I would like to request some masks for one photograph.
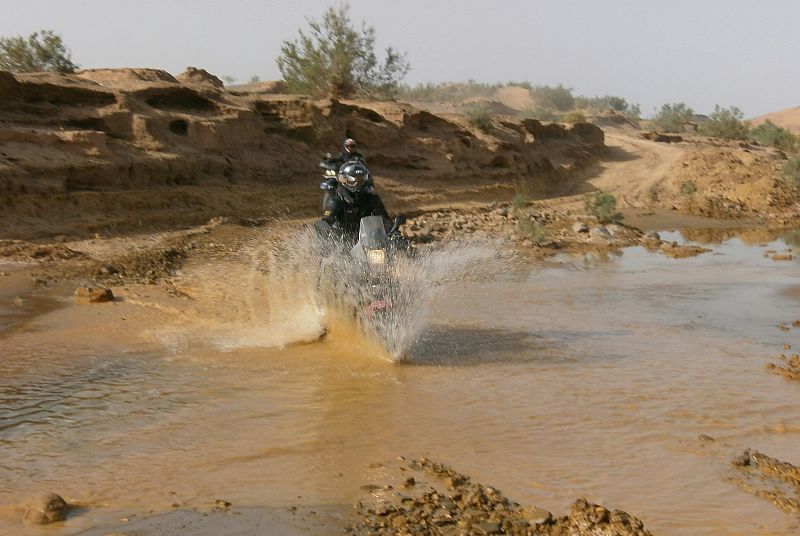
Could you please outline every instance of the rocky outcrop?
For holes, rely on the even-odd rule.
[[[370,485],[363,487],[364,491],[372,494],[356,504],[356,523],[345,529],[345,533],[355,536],[420,534],[433,535],[465,534],[476,535],[505,534],[524,536],[650,536],[642,521],[629,513],[619,510],[612,511],[583,499],[577,499],[568,515],[555,516],[546,510],[533,506],[524,507],[508,498],[496,488],[471,481],[469,476],[459,473],[449,466],[423,458],[408,460],[401,458],[406,465],[403,469],[406,475],[411,472],[400,485]],[[376,503],[374,492],[379,490],[381,499]],[[416,475],[427,482],[418,483]]]
[[[304,214],[316,213],[316,164],[322,153],[337,151],[343,137],[356,137],[375,175],[390,177],[409,188],[463,180],[511,190],[515,179],[523,175],[545,187],[590,164],[603,148],[603,131],[586,123],[568,127],[531,121],[502,121],[489,134],[471,128],[462,115],[438,116],[398,103],[310,99],[302,96],[226,90],[218,78],[202,69],[191,68],[177,77],[157,69],[90,69],[71,74],[44,73],[20,75],[0,72],[0,206],[0,238],[23,238],[119,231],[134,224],[138,228],[194,224],[216,215],[265,216],[283,211]],[[405,188],[385,192],[399,202],[416,203]],[[258,203],[253,193],[259,189],[264,202]]]

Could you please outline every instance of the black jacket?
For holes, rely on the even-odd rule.
[[[327,222],[333,228],[346,235],[357,236],[360,220],[364,217],[374,215],[382,216],[385,222],[392,224],[381,198],[370,188],[365,188],[358,192],[352,193],[340,184],[336,184],[335,189],[326,190],[322,202],[322,220]]]

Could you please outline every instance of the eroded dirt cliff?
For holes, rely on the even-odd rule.
[[[343,137],[356,137],[389,204],[397,210],[434,206],[443,199],[484,200],[513,196],[514,186],[524,182],[538,191],[546,191],[589,167],[604,150],[604,135],[601,129],[586,123],[569,126],[497,117],[490,134],[471,127],[460,114],[435,115],[406,104],[325,100],[269,93],[269,87],[246,91],[225,89],[217,78],[200,69],[191,69],[177,77],[155,69],[94,69],[67,75],[48,73],[16,75],[0,71],[0,233],[4,238],[35,239],[63,235],[76,238],[96,233],[120,234],[196,224],[213,216],[274,217],[286,214],[309,216],[315,214],[319,203],[317,162],[323,153],[336,151]]]

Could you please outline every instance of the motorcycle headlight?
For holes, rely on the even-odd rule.
[[[366,256],[368,264],[373,265],[384,265],[386,261],[386,253],[384,249],[366,249]]]

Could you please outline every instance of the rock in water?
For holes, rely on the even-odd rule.
[[[114,296],[111,290],[107,288],[81,287],[74,292],[75,301],[81,303],[97,303],[113,301]]]
[[[65,520],[69,511],[70,507],[62,497],[54,493],[50,492],[42,495],[32,500],[27,507],[24,516],[24,522],[31,524],[42,525]]]

